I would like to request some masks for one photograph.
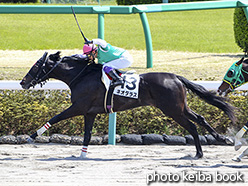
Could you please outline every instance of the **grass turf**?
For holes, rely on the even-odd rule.
[[[225,9],[223,10],[213,10],[195,11],[152,13],[147,14],[152,36],[153,46],[153,50],[166,50],[198,52],[231,53],[240,51],[234,41],[233,24],[233,9]],[[47,49],[69,49],[82,48],[84,42],[75,22],[73,15],[47,14],[43,15],[37,14],[1,14],[0,17],[0,49],[5,50],[24,50]],[[128,49],[133,49],[144,50],[146,46],[142,25],[138,14],[132,15],[105,15],[105,39],[113,45],[122,47]],[[77,15],[77,16],[82,29],[87,37],[91,39],[98,37],[97,30],[98,20],[97,15],[85,14]]]

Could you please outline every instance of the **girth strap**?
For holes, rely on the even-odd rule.
[[[110,85],[108,92],[107,90],[105,101],[106,99],[105,104],[105,111],[108,113],[113,113],[113,109],[112,111],[113,105],[113,96],[114,88],[116,88],[112,85]]]

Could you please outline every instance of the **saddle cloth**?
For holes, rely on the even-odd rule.
[[[125,97],[136,99],[138,99],[139,93],[139,86],[140,78],[138,74],[124,73],[120,75],[124,80],[125,81],[124,85],[115,87],[113,94]],[[110,103],[107,103],[107,97],[109,89],[111,82],[110,78],[108,77],[106,73],[102,70],[102,81],[105,86],[106,90],[105,101],[104,105],[106,111],[106,105]],[[111,105],[113,105],[112,101],[111,100]]]

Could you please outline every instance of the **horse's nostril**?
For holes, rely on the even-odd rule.
[[[22,81],[21,80],[20,85],[24,85],[25,83],[26,82]]]

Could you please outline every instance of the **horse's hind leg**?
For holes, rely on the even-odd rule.
[[[226,138],[223,136],[217,133],[207,122],[204,117],[198,114],[193,111],[188,107],[184,110],[185,116],[186,114],[189,118],[191,120],[197,123],[205,128],[206,128],[206,129],[217,141],[224,142]]]
[[[198,159],[202,157],[203,155],[203,154],[200,142],[199,137],[197,130],[196,125],[194,124],[182,113],[183,114],[179,115],[172,116],[173,119],[183,127],[193,136],[195,144],[196,150],[197,151],[196,154],[195,159]]]

